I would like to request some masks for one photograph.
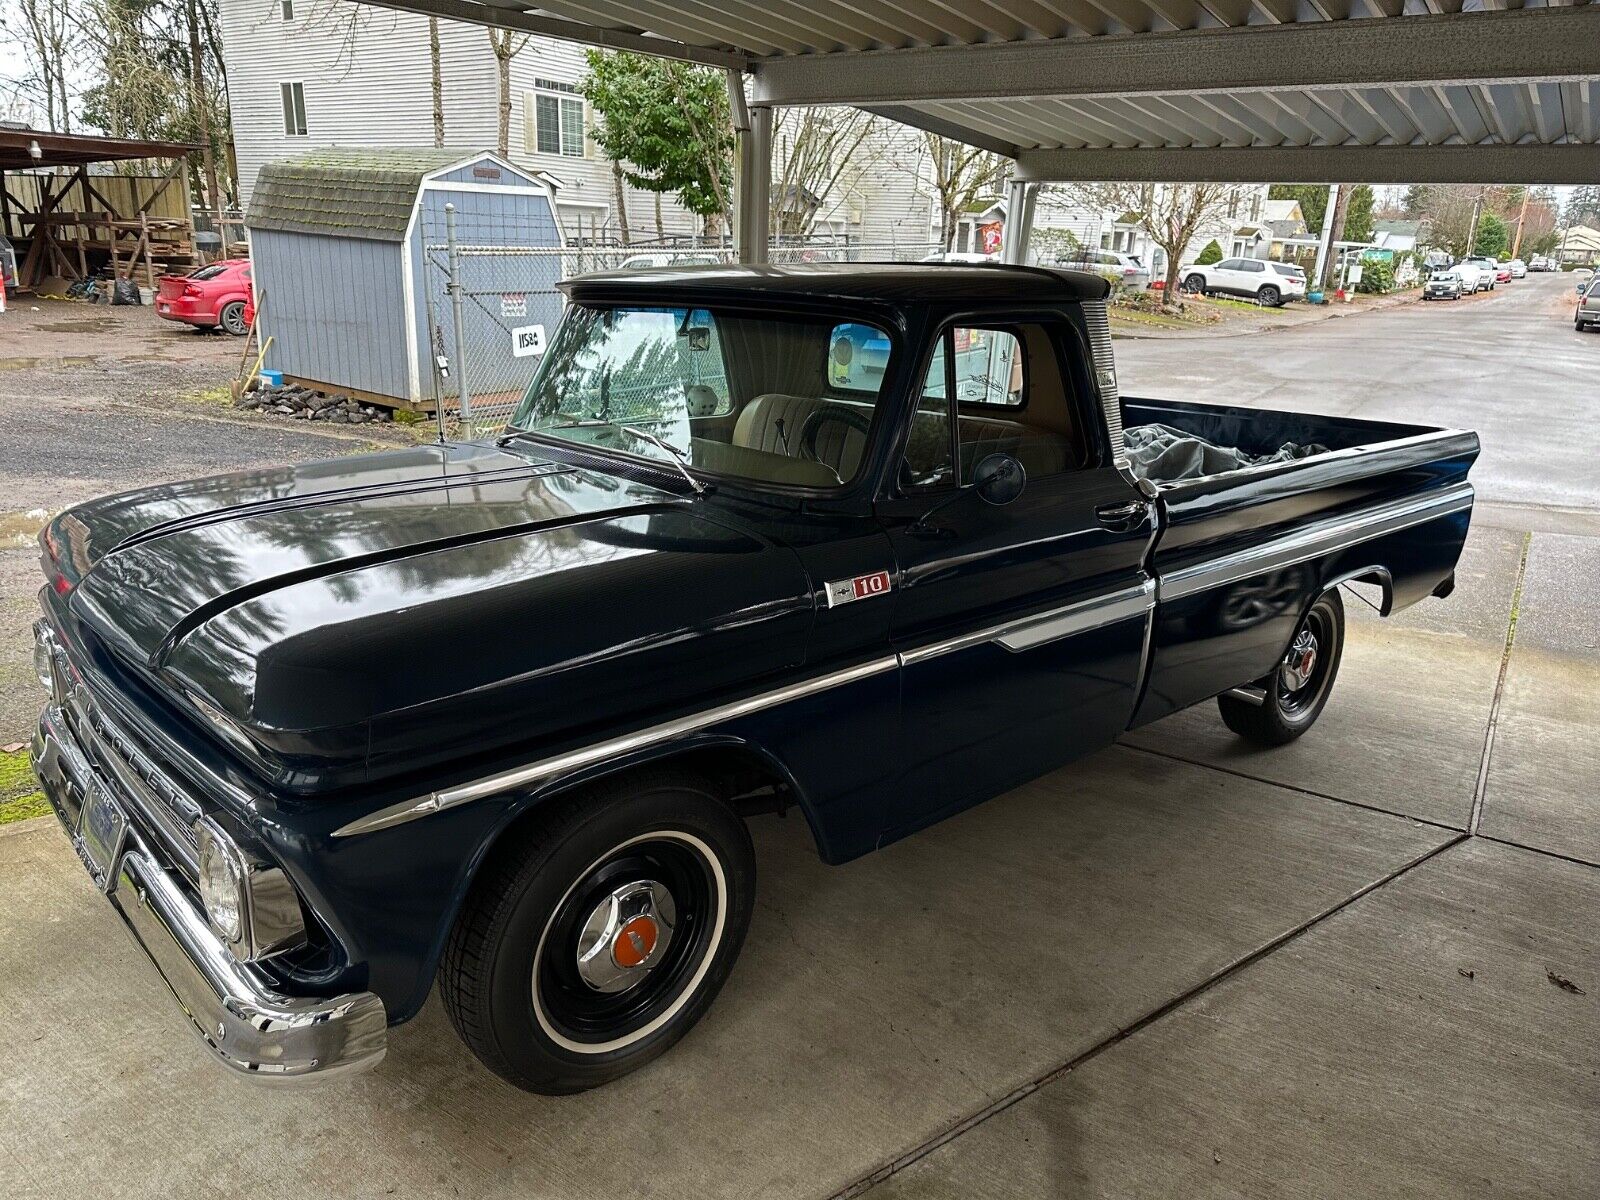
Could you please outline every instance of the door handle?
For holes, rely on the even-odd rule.
[[[1141,500],[1103,506],[1096,509],[1096,517],[1106,529],[1116,532],[1125,532],[1137,527],[1142,522],[1147,510],[1147,503]]]

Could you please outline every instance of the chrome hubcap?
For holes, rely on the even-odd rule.
[[[1295,638],[1283,662],[1283,672],[1284,682],[1291,692],[1304,688],[1311,678],[1317,661],[1318,643],[1314,634],[1308,629],[1303,629]]]
[[[578,941],[577,972],[586,985],[607,995],[622,992],[640,983],[661,960],[671,941],[677,913],[670,891],[657,881],[634,881],[615,889],[594,908],[583,927]]]

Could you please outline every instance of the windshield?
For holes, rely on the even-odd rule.
[[[872,324],[800,315],[762,316],[700,308],[588,308],[572,305],[518,407],[510,430],[536,432],[595,449],[655,459],[696,479],[717,475],[764,483],[828,488],[849,483],[859,473],[890,357],[891,337]]]

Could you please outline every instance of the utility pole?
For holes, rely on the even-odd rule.
[[[1324,214],[1319,236],[1318,252],[1312,275],[1312,284],[1314,289],[1320,289],[1324,280],[1327,263],[1331,253],[1331,234],[1335,210],[1337,206],[1338,185],[1330,185],[1325,205]]]
[[[186,0],[190,62],[191,106],[197,117],[201,136],[203,165],[209,205],[215,216],[217,233],[221,239],[221,253],[226,258],[228,238],[223,221],[223,204],[219,187],[214,152],[209,107],[205,97],[203,65],[199,27],[195,0]]]
[[[1475,201],[1469,228],[1466,247],[1463,257],[1468,257],[1475,253],[1476,232],[1484,203],[1486,189],[1484,185],[1480,185]]]
[[[1324,275],[1321,280],[1325,291],[1333,273],[1339,256],[1333,253],[1334,244],[1342,239],[1350,196],[1352,189],[1351,185],[1339,184],[1332,195],[1331,214],[1331,224],[1327,223],[1325,217],[1325,226],[1330,231],[1327,240],[1329,252],[1327,261],[1324,266]]]
[[[1513,242],[1511,255],[1513,259],[1520,258],[1520,249],[1531,193],[1531,188],[1524,187],[1523,198],[1517,222],[1517,231]]]

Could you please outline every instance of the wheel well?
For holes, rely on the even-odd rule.
[[[1393,580],[1390,572],[1385,566],[1373,565],[1340,575],[1329,581],[1325,586],[1324,591],[1336,589],[1339,585],[1350,583],[1361,583],[1373,585],[1381,590],[1382,598],[1379,613],[1387,618],[1393,610]]]

